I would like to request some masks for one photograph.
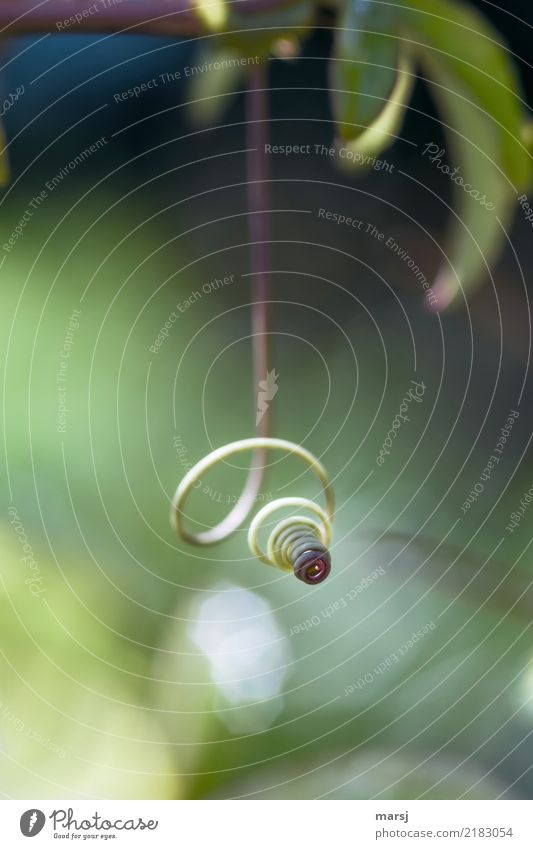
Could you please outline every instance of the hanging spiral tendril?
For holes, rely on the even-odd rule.
[[[328,577],[331,567],[331,558],[328,550],[331,540],[334,509],[334,495],[326,470],[320,461],[302,446],[286,440],[266,437],[258,437],[236,441],[214,450],[188,471],[178,486],[172,502],[171,521],[178,534],[188,542],[199,545],[209,545],[226,539],[242,524],[252,511],[254,502],[246,487],[234,507],[222,522],[207,531],[194,533],[185,526],[185,501],[197,482],[213,467],[235,455],[252,450],[256,456],[258,451],[277,450],[294,455],[303,460],[321,483],[326,503],[325,508],[306,498],[294,497],[276,499],[261,508],[251,523],[248,535],[248,543],[253,554],[262,562],[294,573],[297,578],[309,584],[319,584]],[[280,520],[270,532],[265,551],[260,547],[259,532],[275,512],[288,508],[298,508],[312,514],[291,516]]]
[[[171,521],[176,531],[185,540],[196,545],[211,545],[226,539],[242,525],[251,513],[262,485],[266,464],[267,451],[275,450],[294,455],[304,461],[321,483],[326,503],[325,508],[306,498],[280,498],[264,506],[252,520],[248,535],[248,543],[253,554],[262,562],[294,573],[298,579],[308,584],[319,584],[328,576],[331,566],[329,550],[334,506],[333,491],[325,468],[316,457],[298,444],[269,436],[269,405],[256,423],[256,437],[230,443],[213,451],[187,472],[177,489],[172,502]],[[267,137],[266,81],[264,67],[255,65],[251,72],[247,98],[248,113],[247,130],[247,161],[250,241],[252,276],[252,332],[255,387],[269,374],[268,338],[269,330],[269,300],[268,249],[269,242],[267,158],[264,153]],[[233,508],[220,523],[206,531],[194,533],[185,526],[185,501],[191,491],[210,469],[233,456],[247,451],[253,451],[251,467],[242,492]],[[312,515],[297,515],[280,520],[270,532],[265,551],[260,547],[259,532],[276,511],[295,507]]]

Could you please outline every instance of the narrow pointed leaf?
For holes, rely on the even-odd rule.
[[[375,122],[386,105],[395,85],[398,62],[398,38],[393,34],[398,15],[393,7],[379,7],[369,0],[346,0],[343,11],[339,18],[330,70],[330,82],[333,114],[337,132],[343,141],[356,138]]]
[[[192,122],[198,126],[207,126],[214,123],[218,120],[229,105],[231,99],[230,94],[238,88],[239,82],[245,75],[247,71],[246,59],[227,49],[208,45],[202,51],[197,60],[198,67],[206,69],[192,77],[188,91],[188,100],[187,111]]]
[[[394,87],[385,105],[372,123],[357,137],[347,142],[346,146],[355,154],[359,154],[363,158],[355,157],[350,159],[346,158],[339,160],[342,164],[349,168],[361,161],[367,161],[379,155],[383,150],[391,145],[397,138],[401,128],[412,89],[415,76],[414,67],[406,55],[399,54],[399,66]]]
[[[503,246],[505,230],[509,225],[516,196],[501,166],[500,155],[499,134],[490,118],[467,98],[467,90],[437,65],[433,69],[433,91],[447,129],[448,144],[451,164],[445,163],[445,154],[432,148],[425,154],[434,158],[435,166],[447,173],[455,184],[455,207],[445,248],[446,256],[433,287],[439,309],[446,308],[461,288],[465,293],[490,274],[491,267]]]
[[[499,38],[482,16],[465,6],[446,0],[409,0],[402,20],[407,26],[406,41],[422,65],[424,75],[429,81],[443,121],[451,163],[449,175],[455,184],[457,208],[449,238],[449,261],[444,264],[434,287],[441,308],[447,305],[461,286],[465,292],[488,275],[491,264],[502,247],[517,193],[531,182],[532,160],[524,138],[525,115],[520,87],[513,64]]]
[[[518,189],[526,187],[531,182],[532,160],[522,140],[522,128],[526,118],[523,95],[517,72],[506,47],[498,33],[491,27],[484,17],[467,6],[448,0],[407,0],[401,18],[408,28],[409,45],[424,58],[431,57],[434,67],[441,66],[451,77],[460,80],[471,100],[477,102],[494,124],[498,135],[499,159],[503,168]]]

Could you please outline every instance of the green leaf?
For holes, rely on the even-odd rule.
[[[491,27],[483,16],[464,5],[445,0],[408,0],[403,17],[409,31],[409,44],[418,54],[426,68],[429,59],[433,68],[439,66],[464,86],[471,100],[479,105],[496,128],[498,134],[499,158],[504,171],[518,189],[526,187],[531,179],[531,159],[522,141],[522,127],[526,117],[521,88],[517,73],[506,47],[498,33]]]
[[[398,71],[394,87],[384,107],[373,122],[356,138],[347,142],[346,146],[352,153],[361,155],[350,158],[345,158],[338,160],[349,169],[363,161],[370,161],[396,140],[402,125],[407,105],[412,89],[414,78],[414,68],[406,55],[400,54]]]
[[[398,43],[393,34],[394,26],[397,21],[397,14],[393,7],[382,8],[365,0],[348,0],[339,19],[331,65],[330,78],[333,112],[338,132],[343,140],[350,140],[359,136],[381,113],[394,88],[398,58]]]
[[[456,181],[456,203],[445,249],[445,260],[433,286],[437,310],[447,307],[461,288],[466,293],[488,274],[505,241],[505,232],[510,222],[516,195],[501,166],[499,134],[490,118],[468,99],[466,88],[435,63],[432,88],[447,127],[448,141],[453,167],[442,161],[442,151],[429,154],[434,160],[434,164]]]
[[[235,52],[215,45],[206,45],[202,50],[197,63],[199,67],[207,69],[192,77],[189,88],[189,101],[187,105],[187,111],[193,123],[199,126],[207,126],[216,122],[220,117],[229,104],[229,95],[235,91],[246,72],[246,58],[235,54]]]
[[[497,35],[480,15],[464,6],[444,0],[409,0],[409,9],[405,10],[404,21],[408,26],[407,42],[422,65],[442,116],[453,167],[449,168],[437,156],[436,165],[456,183],[457,207],[450,234],[448,260],[438,276],[434,289],[441,309],[447,305],[462,286],[464,292],[479,283],[502,247],[518,190],[522,190],[531,181],[531,158],[524,141],[525,116],[521,101],[520,88],[514,67]]]
[[[195,4],[197,9],[198,14],[201,19],[203,24],[211,31],[219,31],[225,26],[228,16],[228,12],[225,0],[195,0]]]

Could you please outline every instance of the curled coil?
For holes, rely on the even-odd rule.
[[[171,522],[176,531],[184,540],[197,545],[210,545],[226,539],[244,522],[251,512],[257,492],[257,467],[250,470],[248,481],[236,504],[227,516],[216,526],[206,531],[195,533],[186,528],[184,507],[187,498],[197,482],[213,467],[235,455],[252,450],[255,456],[260,452],[275,450],[294,455],[303,460],[321,483],[325,499],[325,508],[306,498],[291,497],[276,499],[262,507],[251,522],[248,534],[248,544],[253,554],[263,563],[275,566],[285,571],[293,571],[297,578],[309,584],[318,584],[327,578],[331,568],[331,560],[328,548],[331,541],[334,506],[333,490],[324,466],[315,456],[298,444],[285,440],[267,437],[255,437],[230,443],[211,452],[188,471],[178,486],[172,502],[171,513]],[[289,508],[298,508],[312,514],[291,516],[280,520],[270,532],[265,551],[261,548],[259,538],[260,530],[275,512]]]

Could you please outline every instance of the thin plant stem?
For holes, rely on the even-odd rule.
[[[265,146],[268,140],[268,123],[265,70],[263,66],[258,66],[251,74],[248,95],[247,124],[247,170],[248,198],[253,297],[252,310],[252,328],[254,351],[254,384],[257,392],[259,381],[266,379],[269,368],[268,343],[270,285],[269,280],[269,255],[270,251],[268,167]],[[268,436],[269,424],[268,408],[258,425],[257,436]]]
[[[251,306],[253,361],[253,380],[254,416],[259,383],[267,378],[269,367],[269,347],[268,343],[269,323],[269,212],[268,172],[265,148],[268,138],[267,86],[265,66],[257,66],[249,78],[249,85],[246,97],[246,158],[249,222],[252,301]],[[258,445],[253,451],[251,466],[241,494],[232,510],[218,525],[202,535],[202,544],[215,544],[228,537],[245,521],[255,504],[263,483],[267,459],[268,445]],[[270,417],[268,407],[256,425],[256,437],[268,439],[270,430]]]

